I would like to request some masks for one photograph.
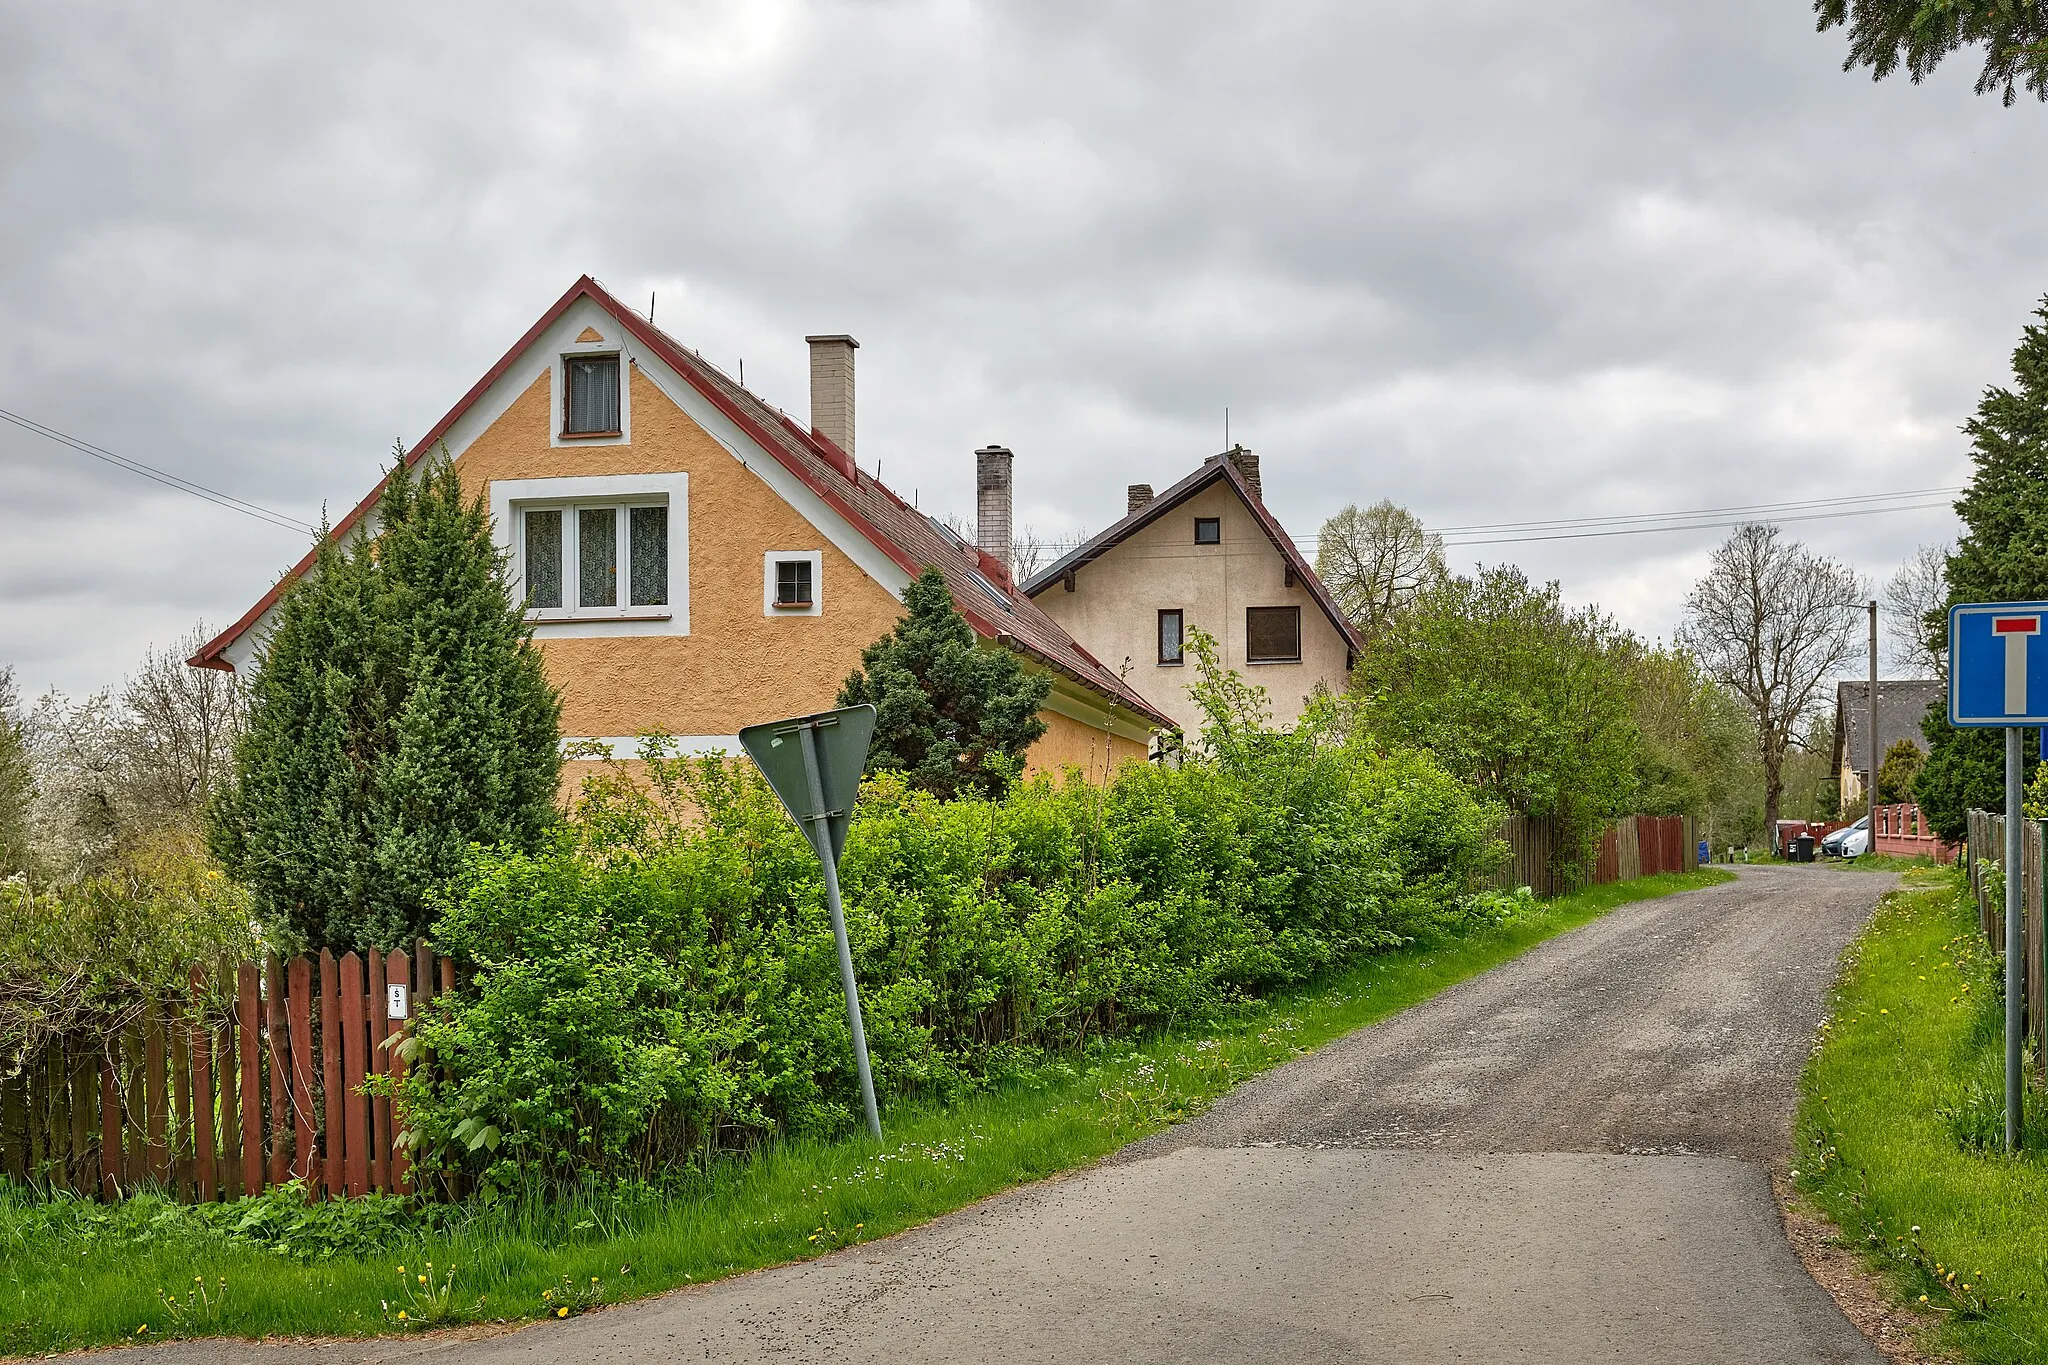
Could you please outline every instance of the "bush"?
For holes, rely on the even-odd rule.
[[[1044,1056],[1189,1017],[1218,1014],[1333,965],[1463,923],[1473,875],[1490,864],[1499,816],[1423,754],[1380,752],[1344,734],[1326,706],[1296,731],[1240,745],[1229,760],[1128,766],[1106,789],[1039,776],[996,799],[939,800],[889,772],[866,783],[849,832],[841,879],[878,1088],[885,1094],[947,1097]],[[807,845],[751,765],[663,758],[658,740],[643,777],[617,770],[592,782],[574,824],[544,853],[478,850],[442,900],[435,942],[467,967],[465,984],[427,1010],[412,1046],[435,1064],[409,1073],[405,1100],[420,1162],[472,1169],[493,1185],[654,1174],[778,1136],[840,1132],[857,1114],[856,1080],[819,871]]]

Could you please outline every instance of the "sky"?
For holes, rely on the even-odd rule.
[[[1453,0],[1425,7],[1334,3],[843,3],[251,6],[190,2],[0,7],[0,408],[307,523],[343,513],[372,486],[395,441],[415,442],[581,273],[657,310],[659,324],[795,415],[807,412],[806,333],[858,337],[858,458],[929,512],[972,514],[973,449],[994,442],[1016,450],[1016,522],[1056,540],[1120,516],[1127,482],[1172,483],[1232,437],[1261,454],[1268,505],[1304,540],[1343,505],[1391,498],[1438,527],[1785,502],[1960,485],[1969,473],[1963,423],[2048,286],[2048,109],[1973,95],[1967,54],[1920,87],[1842,72],[1842,34],[1817,34],[1804,0],[1645,5],[1638,0]],[[90,693],[204,622],[230,623],[306,549],[305,536],[187,496],[0,423],[0,655],[24,692]],[[1511,560],[1648,637],[1668,637],[1722,530],[1457,547],[1454,564]],[[1785,524],[1786,532],[1880,580],[1919,545],[1953,537],[1954,515],[1942,508]]]

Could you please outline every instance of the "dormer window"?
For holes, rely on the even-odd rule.
[[[566,356],[563,365],[564,418],[562,431],[564,436],[616,436],[621,434],[618,354]]]

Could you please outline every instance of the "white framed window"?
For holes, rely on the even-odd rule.
[[[669,508],[665,498],[615,501],[576,500],[557,503],[526,502],[516,505],[517,533],[529,616],[536,620],[600,617],[660,619],[669,616]]]
[[[817,616],[822,614],[822,551],[770,551],[765,553],[763,566],[764,616]]]
[[[687,473],[493,481],[489,490],[495,537],[511,561],[514,593],[523,598],[538,636],[688,634]]]

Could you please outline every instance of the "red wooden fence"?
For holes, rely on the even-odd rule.
[[[231,1198],[299,1178],[328,1197],[410,1189],[410,1167],[402,1147],[403,1113],[390,1099],[362,1093],[370,1076],[403,1077],[404,1063],[386,1041],[401,1036],[420,1005],[453,986],[453,968],[422,941],[413,953],[303,957],[191,969],[189,1000],[151,1009],[115,1039],[62,1037],[31,1057],[18,1075],[0,1083],[0,1176],[112,1199],[148,1182],[181,1201]],[[387,986],[405,986],[403,1008],[387,996]]]

